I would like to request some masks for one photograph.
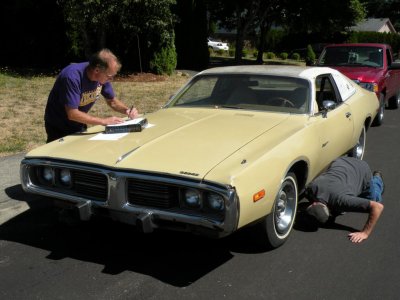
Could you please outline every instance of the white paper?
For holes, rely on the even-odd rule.
[[[122,123],[115,124],[109,125],[106,126],[110,127],[124,126],[126,125],[137,124],[141,122],[144,118],[137,118],[133,119],[130,119]]]
[[[90,140],[96,140],[113,141],[118,140],[127,135],[129,133],[116,133],[110,134],[100,133],[89,139]]]

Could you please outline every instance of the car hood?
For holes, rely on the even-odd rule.
[[[169,108],[147,115],[149,127],[140,132],[132,132],[117,140],[102,140],[113,136],[113,134],[99,134],[98,132],[105,129],[101,125],[90,128],[88,133],[68,136],[64,138],[62,142],[56,141],[40,147],[28,153],[26,157],[41,157],[75,161],[115,168],[139,170],[143,170],[160,173],[188,175],[202,178],[214,167],[253,140],[267,132],[272,135],[269,147],[273,147],[280,139],[285,139],[289,131],[287,126],[297,126],[289,122],[291,114],[272,113],[217,109]],[[285,123],[285,130],[278,129]]]
[[[336,66],[332,68],[334,68],[342,73],[352,80],[357,80],[361,82],[372,82],[376,81],[383,76],[382,73],[383,73],[383,69],[367,67],[336,67]]]

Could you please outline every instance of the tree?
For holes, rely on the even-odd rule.
[[[2,29],[2,43],[0,49],[0,65],[12,67],[35,68],[39,68],[43,69],[54,66],[57,67],[64,65],[68,60],[64,52],[68,45],[68,41],[65,36],[65,26],[62,16],[62,12],[54,0],[31,1],[27,0],[15,0],[13,1],[3,1],[1,5],[0,14],[0,25]]]
[[[210,18],[216,20],[220,26],[230,30],[236,30],[235,41],[235,60],[237,63],[241,63],[244,39],[250,34],[254,32],[257,22],[257,15],[260,10],[262,0],[207,0],[208,10],[210,13]]]
[[[305,61],[306,59],[306,65],[308,65],[309,66],[314,64],[315,62],[316,56],[311,45],[309,45],[311,44],[307,45],[307,51]]]
[[[309,33],[313,32],[324,33],[326,36],[336,32],[344,31],[349,27],[355,25],[360,21],[364,19],[366,15],[366,10],[359,0],[338,0],[334,1],[328,0],[312,0],[308,1],[298,0],[292,0],[286,8],[284,23],[289,32],[294,32]]]
[[[209,54],[207,43],[207,12],[204,0],[177,0],[177,4],[173,8],[173,12],[176,14],[177,20],[175,27],[177,55],[179,59],[178,63],[180,68],[186,68],[196,70],[202,70],[208,66]]]
[[[208,0],[207,3],[212,19],[216,20],[223,27],[227,29],[236,31],[236,47],[235,60],[238,64],[241,60],[244,40],[250,36],[258,36],[258,49],[257,62],[262,64],[262,56],[266,46],[266,38],[273,24],[282,26],[286,32],[305,36],[305,34],[322,34],[328,37],[332,36],[336,32],[340,32],[362,20],[365,16],[365,9],[359,0],[337,0],[333,2],[329,0],[312,0],[308,1],[296,0],[283,0],[279,1],[275,0]]]
[[[106,34],[108,29],[111,24],[109,21],[112,15],[118,8],[112,0],[101,1],[91,0],[58,0],[58,4],[62,7],[65,21],[69,26],[66,33],[71,42],[71,50],[72,54],[80,57],[83,53],[86,57],[99,48],[104,48],[106,43]]]
[[[257,19],[260,30],[259,34],[259,38],[257,59],[257,63],[261,64],[263,61],[263,54],[266,46],[267,36],[273,24],[279,24],[281,21],[284,9],[285,2],[280,0],[269,0],[267,1],[261,1],[259,10],[257,15]]]
[[[108,47],[118,54],[124,62],[124,66],[131,68],[139,66],[137,56],[140,60],[140,64],[145,69],[149,69],[151,61],[155,58],[155,53],[160,53],[164,47],[170,47],[174,42],[173,26],[175,21],[170,9],[171,5],[175,4],[175,0],[126,0],[122,1],[116,0],[57,0],[63,9],[65,21],[69,26],[67,34],[71,42],[71,51],[77,56],[87,55],[101,48]]]

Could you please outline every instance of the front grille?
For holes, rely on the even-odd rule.
[[[178,187],[158,182],[152,182],[136,179],[128,179],[128,201],[130,204],[149,207],[169,209],[167,208],[175,208],[179,206],[179,191]]]
[[[84,171],[78,170],[74,170],[72,175],[73,181],[73,186],[76,193],[93,198],[99,201],[107,201],[107,192],[108,188],[107,177],[103,174]]]

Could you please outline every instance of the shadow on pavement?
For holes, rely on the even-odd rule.
[[[59,216],[50,199],[42,197],[30,202],[30,209],[13,218],[0,226],[0,239],[14,242],[45,250],[50,253],[46,258],[52,260],[60,260],[68,258],[94,263],[105,266],[101,272],[112,275],[126,271],[130,271],[148,275],[173,286],[182,287],[189,285],[225,263],[234,257],[234,253],[247,253],[264,252],[270,250],[251,242],[251,236],[244,231],[223,239],[210,239],[186,233],[163,231],[156,231],[150,234],[144,234],[136,230],[134,226],[123,224],[107,219],[96,217],[87,222],[63,223],[59,221]],[[31,195],[25,195],[20,186],[16,185],[7,189],[7,194],[14,199],[24,201]]]
[[[180,287],[189,285],[214,269],[230,260],[233,256],[229,251],[225,242],[221,240],[209,240],[187,234],[164,232],[156,232],[152,234],[143,234],[135,231],[134,227],[103,219],[94,219],[88,222],[80,222],[73,225],[63,224],[58,221],[57,214],[52,206],[41,208],[35,206],[0,226],[0,239],[19,243],[46,250],[50,252],[46,259],[57,260],[68,258],[104,265],[103,272],[111,275],[120,273],[124,271],[131,271],[149,275],[169,284]]]

